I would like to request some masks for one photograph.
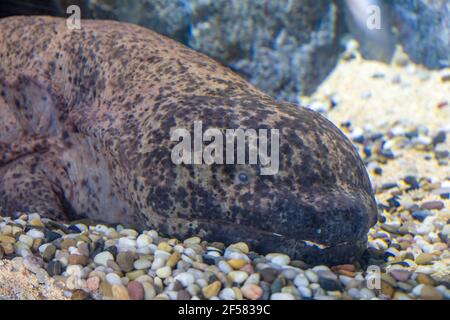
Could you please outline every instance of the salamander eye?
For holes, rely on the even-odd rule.
[[[238,178],[239,182],[243,183],[247,183],[249,181],[249,177],[247,173],[243,172],[239,172],[241,173],[238,173]]]

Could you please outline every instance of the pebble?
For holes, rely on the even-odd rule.
[[[426,253],[421,253],[416,257],[415,262],[420,265],[424,265],[431,264],[433,260],[434,259],[432,254]]]
[[[290,258],[288,255],[275,253],[272,253],[265,256],[271,262],[282,266],[287,265],[290,263]]]
[[[71,254],[70,256],[69,254],[68,263],[70,265],[77,265],[86,266],[89,262],[89,257],[75,254]],[[45,249],[48,250],[49,248]]]
[[[130,299],[127,288],[124,286],[115,284],[111,286],[112,295],[114,299],[119,300],[128,300]]]
[[[265,268],[260,271],[261,278],[265,281],[270,283],[274,281],[277,276],[278,276],[279,272],[278,270],[271,268]]]
[[[89,277],[86,281],[86,285],[89,291],[93,292],[99,289],[100,285],[100,278],[97,276],[92,276],[94,277]]]
[[[397,269],[393,270],[390,270],[389,274],[391,276],[398,281],[407,281],[410,277],[412,273],[410,271],[402,269]]]
[[[270,300],[295,300],[295,298],[292,294],[288,293],[275,293],[270,296]]]
[[[255,284],[245,284],[241,289],[241,291],[244,297],[251,300],[257,300],[261,298],[263,293],[263,292],[262,288]]]
[[[159,278],[164,279],[170,276],[172,271],[172,270],[169,266],[165,266],[165,267],[160,268],[156,270],[156,274]]]
[[[216,281],[207,286],[202,289],[203,296],[207,299],[217,296],[221,288],[221,283],[220,281]]]
[[[232,271],[227,275],[228,279],[234,283],[240,284],[244,282],[248,277],[248,275],[246,272],[242,271]]]
[[[129,251],[124,251],[126,252],[122,252],[118,253],[116,257],[116,261],[119,266],[123,272],[129,272],[133,270],[134,262],[134,253]]]
[[[179,281],[182,285],[183,287],[187,287],[195,282],[195,279],[193,275],[189,273],[185,272],[181,273],[176,276],[175,275],[175,280]]]
[[[225,288],[223,289],[222,289],[219,295],[219,298],[223,300],[235,300],[236,296],[233,289],[229,288]]]
[[[94,257],[94,262],[99,265],[105,266],[106,268],[107,264],[107,261],[110,260],[114,260],[114,259],[113,255],[109,252],[107,251],[105,251],[98,254]]]
[[[243,259],[232,259],[227,261],[228,265],[232,267],[233,269],[237,270],[241,268],[248,263],[247,262],[247,261]]]
[[[442,300],[443,298],[442,294],[432,286],[428,285],[420,284],[419,285],[415,287],[412,291],[413,294],[422,299],[427,300]]]
[[[112,285],[121,285],[122,283],[121,277],[118,274],[114,273],[108,273],[106,276],[106,281]]]
[[[128,294],[131,300],[144,300],[145,296],[145,293],[143,285],[139,282],[135,281],[130,281],[132,282],[129,282],[127,287],[128,291]]]

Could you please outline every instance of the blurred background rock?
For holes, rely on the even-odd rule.
[[[351,8],[353,0],[238,0],[80,0],[76,1],[58,0],[49,1],[37,0],[33,1],[1,0],[0,5],[0,16],[23,14],[42,14],[66,16],[65,10],[71,3],[81,6],[82,18],[111,19],[135,23],[152,29],[177,40],[220,61],[245,77],[259,88],[277,98],[298,103],[301,95],[311,95],[334,68],[345,50],[350,35],[359,41],[360,51],[365,58],[389,62],[396,44],[401,44],[404,50],[414,62],[433,69],[448,67],[450,52],[450,0],[369,0],[359,0],[358,4],[365,3],[379,4],[382,9],[382,32],[368,32],[357,25],[358,14],[366,14],[359,8]]]

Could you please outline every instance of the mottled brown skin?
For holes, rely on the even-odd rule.
[[[46,17],[11,17],[0,21],[0,208],[9,216],[18,211],[40,212],[52,218],[64,220],[86,217],[95,220],[154,228],[167,235],[182,237],[198,234],[209,240],[226,242],[247,241],[255,249],[265,252],[284,252],[312,263],[343,263],[357,258],[365,248],[367,231],[376,221],[377,211],[370,183],[363,164],[353,146],[335,126],[318,114],[304,108],[274,100],[216,62],[169,39],[143,28],[119,22],[82,20],[82,30],[68,30],[63,19]],[[174,128],[191,128],[195,120],[203,120],[203,128],[274,128],[280,130],[280,171],[274,176],[261,176],[257,165],[173,165],[170,152],[176,143],[169,140]],[[249,181],[243,184],[237,177],[240,172],[248,173]]]

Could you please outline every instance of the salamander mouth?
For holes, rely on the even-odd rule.
[[[367,236],[357,239],[352,239],[331,243],[322,242],[316,239],[307,239],[300,237],[293,237],[265,230],[252,226],[243,225],[222,220],[218,221],[212,221],[205,219],[200,219],[188,220],[176,218],[168,218],[165,223],[181,225],[192,224],[196,226],[196,233],[207,241],[222,242],[226,245],[242,241],[248,244],[251,250],[262,254],[275,253],[283,253],[288,255],[293,259],[301,260],[311,265],[320,264],[326,264],[330,265],[348,263],[353,261],[361,255],[366,248]],[[179,237],[191,236],[195,234],[187,234],[179,229],[180,233],[174,234]]]

